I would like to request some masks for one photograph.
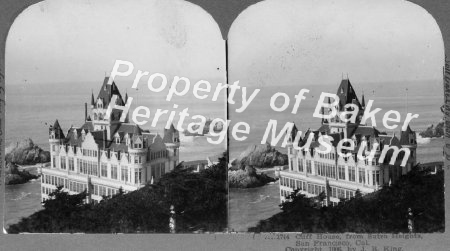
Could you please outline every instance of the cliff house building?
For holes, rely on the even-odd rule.
[[[299,188],[299,192],[309,197],[317,196],[323,192],[326,197],[326,204],[336,204],[342,199],[349,199],[355,196],[355,192],[359,190],[362,194],[372,193],[380,188],[385,184],[389,184],[396,181],[400,176],[409,172],[416,163],[416,151],[417,145],[415,132],[408,126],[405,131],[400,131],[399,138],[395,133],[389,134],[381,132],[371,125],[360,124],[365,107],[364,94],[360,102],[349,80],[343,79],[337,91],[339,102],[336,107],[337,114],[330,119],[322,119],[322,125],[316,130],[307,130],[303,138],[295,141],[298,129],[294,126],[287,144],[289,164],[287,168],[279,172],[280,180],[280,198],[282,202],[295,190]],[[347,104],[355,104],[359,109],[355,123],[341,121],[340,113],[353,108],[343,107]],[[348,157],[344,157],[338,154],[337,145],[342,139],[351,140],[355,146],[352,151],[346,151]],[[334,139],[329,143],[332,149],[327,153],[321,153],[317,151],[321,145],[318,138],[325,135]],[[364,160],[358,158],[358,152],[362,146],[366,146],[361,150]],[[331,109],[322,108],[322,114],[330,114]],[[373,149],[374,154],[372,159],[367,158]],[[394,154],[394,146],[399,149],[398,154]],[[407,158],[406,165],[402,166],[403,158]],[[294,144],[298,144],[298,147],[304,147],[298,150],[294,148]],[[409,149],[409,157],[402,149]],[[312,140],[307,144],[309,136]],[[390,165],[392,157],[394,163]]]
[[[49,139],[51,158],[50,166],[41,169],[41,188],[42,200],[48,199],[48,195],[59,186],[63,186],[64,191],[74,194],[87,190],[88,194],[86,202],[99,202],[105,196],[111,196],[118,193],[120,188],[126,193],[137,189],[149,182],[154,183],[164,174],[174,169],[179,161],[179,133],[172,125],[169,129],[165,129],[163,136],[143,129],[129,121],[128,115],[124,122],[119,121],[123,110],[113,109],[109,119],[105,119],[105,114],[113,95],[117,95],[116,105],[124,106],[128,98],[128,94],[123,98],[114,82],[108,85],[109,77],[105,78],[96,99],[92,93],[89,114],[87,103],[85,105],[85,123],[80,127],[71,127],[65,135],[57,119],[49,129]]]

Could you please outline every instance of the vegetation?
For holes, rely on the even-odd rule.
[[[155,184],[148,184],[138,190],[125,194],[121,191],[110,198],[106,198],[96,205],[84,203],[86,192],[75,195],[70,195],[63,191],[61,186],[53,194],[49,195],[53,198],[44,202],[44,209],[26,218],[21,219],[19,223],[9,226],[8,233],[31,232],[38,232],[53,233],[58,232],[113,233],[137,233],[156,232],[160,233],[169,232],[170,206],[175,206],[176,232],[225,231],[227,226],[227,191],[226,184],[227,162],[226,158],[221,158],[219,163],[198,173],[193,173],[179,166],[165,175]]]
[[[443,232],[445,228],[444,223],[445,208],[444,201],[444,180],[443,171],[439,171],[433,175],[428,171],[421,171],[417,165],[410,173],[401,177],[397,183],[384,187],[378,191],[363,197],[358,190],[354,198],[342,201],[337,206],[321,207],[321,202],[326,198],[323,194],[314,198],[307,198],[297,191],[293,192],[281,206],[282,211],[268,219],[260,221],[257,225],[248,230],[252,232],[330,232],[388,233],[408,232],[408,210],[411,209],[414,226],[414,232],[426,233],[437,232]]]

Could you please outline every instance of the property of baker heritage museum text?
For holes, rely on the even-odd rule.
[[[5,203],[4,231],[8,233],[223,233],[250,232],[347,233],[413,234],[443,232],[445,215],[443,161],[444,133],[442,84],[445,74],[442,37],[436,23],[427,12],[404,3],[353,1],[329,4],[307,0],[291,1],[263,1],[247,8],[232,23],[225,41],[215,20],[201,8],[185,1],[128,1],[117,3],[101,0],[87,5],[78,1],[46,0],[28,8],[17,18],[8,35],[6,56]],[[296,248],[334,246],[326,241],[317,244],[299,241]],[[69,18],[76,12],[80,18]]]

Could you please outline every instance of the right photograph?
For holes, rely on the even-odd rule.
[[[292,1],[267,0],[249,7],[236,18],[228,34],[228,83],[246,87],[241,96],[229,91],[228,111],[231,129],[239,123],[248,125],[246,137],[229,137],[229,167],[228,174],[229,196],[228,228],[230,232],[377,233],[432,233],[445,231],[443,152],[444,143],[443,82],[445,59],[442,35],[437,23],[427,11],[417,5],[403,1]]]

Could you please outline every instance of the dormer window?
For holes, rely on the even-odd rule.
[[[120,144],[120,137],[116,136],[115,138],[115,142],[118,144]]]

